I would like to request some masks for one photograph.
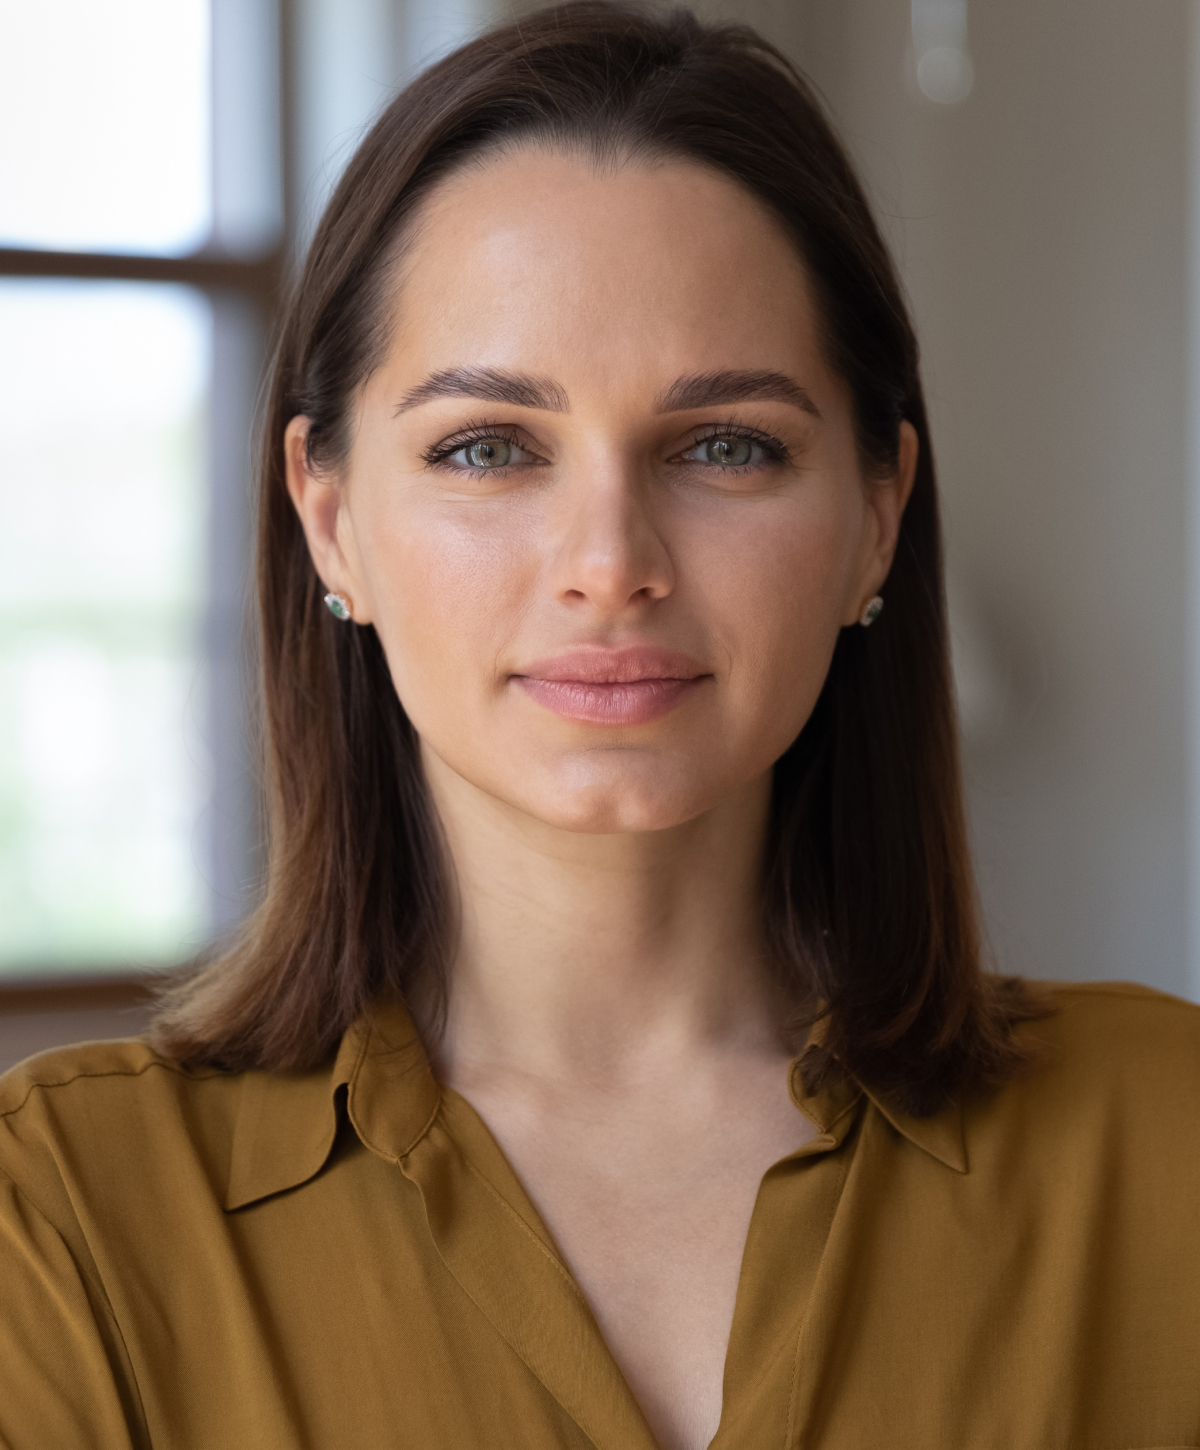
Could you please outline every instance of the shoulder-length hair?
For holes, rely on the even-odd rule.
[[[290,418],[307,414],[310,465],[334,471],[346,455],[355,399],[385,353],[398,248],[421,201],[445,175],[488,150],[530,142],[583,150],[601,160],[682,158],[729,175],[781,219],[815,284],[826,355],[851,390],[865,484],[895,467],[902,419],[920,435],[919,466],[877,625],[843,630],[821,698],[799,737],[776,765],[763,907],[779,968],[803,999],[820,1001],[826,1024],[802,1061],[810,1090],[848,1074],[912,1112],[930,1113],[955,1093],[999,1083],[1023,1061],[1012,1028],[1038,1009],[1023,984],[985,974],[965,825],[948,649],[937,497],[916,340],[896,273],[854,172],[809,84],[779,52],[745,26],[705,26],[684,10],[657,19],[622,4],[585,0],[552,8],[482,36],[431,67],[392,101],[361,144],[329,203],[282,318],[263,421],[258,491],[258,596],[269,785],[270,863],[264,898],[233,945],[165,995],[153,1032],[163,1052],[232,1069],[302,1070],[330,1057],[345,1029],[380,995],[410,993],[416,978],[444,984],[455,903],[410,724],[397,697],[376,631],[333,621],[285,485],[283,435]]]

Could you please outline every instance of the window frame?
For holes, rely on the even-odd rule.
[[[218,934],[236,924],[243,908],[258,849],[259,806],[253,768],[236,766],[246,747],[247,700],[241,663],[241,607],[249,580],[248,443],[255,391],[221,386],[221,358],[236,356],[241,377],[258,377],[278,309],[296,231],[295,0],[276,0],[278,107],[275,117],[281,208],[279,236],[270,250],[244,258],[207,245],[185,255],[86,252],[0,246],[0,278],[85,279],[185,284],[204,293],[213,311],[213,357],[209,420],[208,488],[214,503],[208,543],[209,594],[204,621],[204,655],[213,669],[207,733],[213,752],[215,770],[210,810],[215,822],[235,822],[238,839],[227,862],[216,849],[210,862],[214,930]],[[0,980],[0,1015],[144,1006],[150,993],[146,968],[104,973],[64,967]],[[221,85],[213,75],[214,131]],[[215,25],[218,0],[213,0],[209,26]],[[214,71],[220,54],[214,48]]]

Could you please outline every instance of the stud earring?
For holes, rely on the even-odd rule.
[[[353,618],[351,601],[341,593],[331,591],[324,596],[324,603],[332,615],[340,621],[348,621]]]
[[[884,606],[884,601],[881,596],[877,595],[867,602],[860,616],[859,623],[865,628],[870,626],[880,615]]]

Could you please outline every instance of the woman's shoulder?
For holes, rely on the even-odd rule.
[[[68,1180],[94,1171],[108,1175],[118,1164],[129,1177],[175,1170],[183,1158],[205,1165],[218,1177],[227,1165],[246,1077],[212,1068],[190,1069],[159,1055],[146,1041],[133,1039],[84,1043],[39,1053],[0,1075],[0,1172],[36,1203],[49,1204],[71,1190]]]
[[[1028,1030],[1079,1068],[1100,1067],[1107,1073],[1139,1075],[1156,1067],[1187,1073],[1200,1071],[1200,1005],[1132,981],[1056,982],[1033,984],[1046,992],[1052,1010],[1047,1017],[1035,1021]]]
[[[0,1120],[11,1130],[55,1120],[65,1123],[78,1116],[94,1118],[100,1101],[138,1103],[148,1110],[162,1101],[181,1103],[192,1097],[202,1102],[207,1095],[203,1085],[235,1080],[217,1068],[190,1069],[157,1053],[143,1038],[91,1041],[39,1052],[0,1074]]]
[[[986,1137],[989,1127],[1004,1139],[1014,1129],[1029,1141],[1044,1137],[1047,1144],[1092,1142],[1098,1150],[1132,1153],[1200,1144],[1200,1005],[1132,982],[1050,983],[1031,984],[1045,993],[1047,1012],[1019,1029],[1030,1050],[1030,1065],[997,1094],[967,1111],[976,1133]]]
[[[261,1070],[227,1071],[215,1066],[188,1066],[163,1055],[141,1038],[81,1044],[38,1054],[0,1076],[0,1177],[59,1225],[72,1221],[81,1205],[106,1205],[105,1212],[118,1211],[122,1204],[169,1204],[184,1193],[193,1201],[224,1205],[249,1183],[268,1178],[277,1185],[302,1181],[318,1170],[329,1152],[337,1127],[336,1087],[348,1077],[341,1059],[309,1071],[275,1073]]]

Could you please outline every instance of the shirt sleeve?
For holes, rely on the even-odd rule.
[[[6,1174],[0,1171],[0,1448],[8,1450],[148,1450],[149,1440],[143,1430],[130,1375],[115,1373],[113,1359],[122,1357],[119,1332],[107,1306],[99,1303],[62,1235]]]

